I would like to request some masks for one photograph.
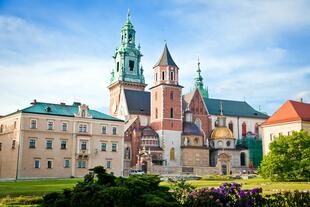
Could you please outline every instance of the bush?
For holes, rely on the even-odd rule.
[[[110,207],[115,206],[120,207],[143,206],[178,206],[175,198],[168,192],[170,188],[159,186],[160,180],[159,176],[149,175],[134,175],[127,178],[117,177],[107,173],[103,167],[95,167],[84,177],[84,181],[77,184],[72,190],[68,189],[64,190],[63,193],[52,193],[48,194],[43,197],[43,206],[54,207],[70,207],[72,206],[77,207],[81,206],[85,207],[100,206],[104,207],[106,206]]]

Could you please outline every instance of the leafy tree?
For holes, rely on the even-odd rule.
[[[299,132],[295,132],[291,135],[285,136],[281,136],[277,138],[271,143],[269,147],[270,151],[263,159],[259,170],[261,175],[265,178],[269,178],[274,181],[310,181],[310,137],[307,132],[303,130]]]

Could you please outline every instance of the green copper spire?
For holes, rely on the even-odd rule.
[[[199,57],[198,58],[198,62],[197,75],[195,79],[195,87],[198,88],[201,94],[204,98],[209,98],[208,89],[205,88],[203,82],[203,77],[201,75],[201,71]]]
[[[132,23],[130,19],[131,17],[130,10],[128,10],[127,17],[125,24],[122,26],[120,34],[121,38],[120,39],[120,46],[116,50],[115,54],[113,57],[115,61],[115,66],[112,71],[111,75],[111,84],[116,83],[114,82],[120,81],[138,83],[145,84],[145,82],[140,65],[142,55],[140,51],[140,44],[136,48],[135,41],[135,34],[136,32]]]

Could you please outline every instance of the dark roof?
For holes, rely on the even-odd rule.
[[[124,91],[127,104],[128,110],[130,114],[141,114],[150,115],[150,92],[133,90],[125,89]]]
[[[34,102],[32,106],[26,108],[19,111],[19,112],[26,113],[42,114],[49,115],[62,116],[73,117],[78,113],[79,109],[79,104],[68,105],[62,104],[58,104],[39,102]],[[108,120],[115,121],[124,121],[111,116],[95,110],[89,109],[88,108],[88,112],[92,117],[94,119]]]
[[[150,127],[144,127],[142,130],[142,136],[149,136],[158,137],[158,135],[155,131],[155,130]]]
[[[214,115],[220,115],[220,102],[222,102],[223,108],[223,114],[226,116],[234,116],[245,117],[258,118],[267,119],[270,117],[269,116],[252,108],[247,102],[243,101],[237,101],[227,100],[217,99],[205,98],[204,100],[208,110],[209,114]]]
[[[167,46],[167,44],[165,44],[164,50],[161,56],[161,57],[155,65],[154,67],[159,66],[173,66],[177,67],[177,66],[173,59],[172,58]]]
[[[202,133],[199,128],[198,128],[196,124],[187,122],[184,122],[183,125],[183,135],[200,135],[198,136],[202,135]]]

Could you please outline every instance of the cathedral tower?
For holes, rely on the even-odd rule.
[[[181,99],[183,87],[179,85],[178,78],[178,73],[179,69],[173,60],[168,49],[167,45],[165,45],[164,50],[161,57],[158,61],[153,68],[154,74],[154,85],[150,88],[151,92],[151,116],[150,120],[152,128],[159,134],[161,146],[164,150],[164,158],[169,166],[180,166],[180,149],[181,143],[182,121],[182,103]]]
[[[120,36],[120,46],[116,50],[115,55],[113,56],[115,64],[113,69],[111,75],[110,85],[108,86],[110,93],[110,114],[114,116],[119,117],[120,106],[122,90],[126,89],[144,91],[146,86],[142,66],[140,66],[140,62],[142,55],[140,49],[140,45],[136,48],[135,37],[136,32],[133,25],[130,20],[130,14],[128,10],[127,20],[121,29]]]

